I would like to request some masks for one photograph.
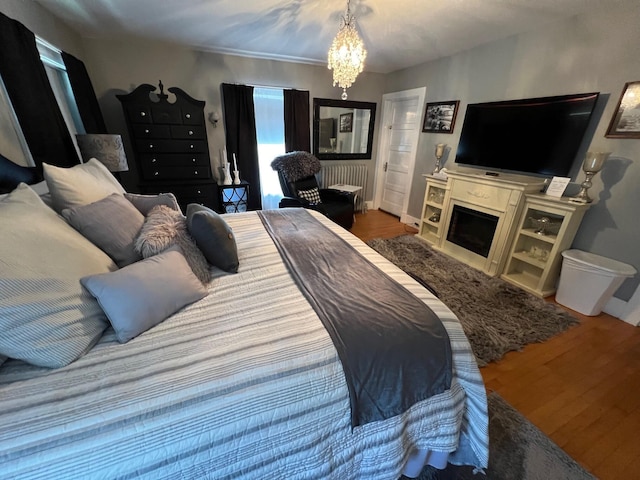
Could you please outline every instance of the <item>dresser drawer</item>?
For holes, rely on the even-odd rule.
[[[186,125],[204,125],[204,113],[202,107],[192,107],[188,105],[183,105],[181,108],[181,122],[177,122]]]
[[[170,105],[161,105],[155,106],[151,106],[151,112],[152,118],[154,123],[159,124],[182,124],[180,109],[174,106]]]
[[[139,152],[184,153],[202,153],[207,152],[207,142],[203,140],[180,140],[158,139],[140,140],[139,138],[136,142],[136,147]]]
[[[171,137],[177,139],[187,139],[191,138],[196,139],[201,139],[205,137],[204,128],[199,126],[171,126],[170,129],[171,133]]]
[[[211,173],[209,167],[187,166],[155,167],[141,164],[142,176],[146,181],[165,181],[171,179],[189,180],[206,179],[211,179]]]
[[[154,194],[170,192],[175,195],[184,214],[186,214],[186,208],[188,204],[193,203],[201,204],[215,210],[217,206],[215,183],[205,183],[181,185],[179,184],[163,183],[165,184],[142,185],[142,192],[146,194]]]
[[[154,154],[145,153],[139,155],[139,162],[142,168],[154,168],[180,166],[194,166],[210,168],[210,163],[208,155],[204,153],[184,154],[180,153],[176,154],[168,154],[164,153]]]
[[[124,107],[131,124],[152,124],[151,111],[149,106],[132,104],[133,105],[127,105]]]
[[[148,125],[133,125],[133,130],[135,137],[139,139],[148,138],[166,138],[171,136],[171,129],[169,125],[154,125],[150,124]]]

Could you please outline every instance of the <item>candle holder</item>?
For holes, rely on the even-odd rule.
[[[227,162],[226,164],[226,168],[224,168],[224,179],[223,181],[224,185],[231,185],[232,183],[232,181],[230,173],[230,162]]]
[[[234,170],[234,177],[233,184],[235,185],[239,185],[241,182],[239,175],[239,171],[238,170]]]
[[[569,200],[573,203],[578,203],[582,204],[591,203],[592,201],[588,194],[588,190],[592,185],[592,179],[603,167],[605,161],[612,152],[587,152],[582,168],[586,175],[585,179],[582,183],[580,192]]]
[[[437,144],[435,148],[435,155],[436,159],[435,168],[433,172],[434,174],[439,173],[441,168],[440,161],[444,154],[445,148],[446,148],[446,144]]]

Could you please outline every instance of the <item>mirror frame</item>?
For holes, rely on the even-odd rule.
[[[318,98],[314,98],[313,101],[314,112],[313,117],[313,154],[320,160],[345,160],[368,159],[372,159],[372,151],[374,127],[375,123],[376,103]],[[367,147],[366,152],[360,153],[319,153],[319,146],[320,107],[335,107],[350,108],[370,110],[370,120],[368,132]]]

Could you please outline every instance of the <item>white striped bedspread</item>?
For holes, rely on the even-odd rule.
[[[348,392],[340,362],[327,332],[290,277],[270,237],[254,212],[225,215],[237,238],[240,261],[239,273],[217,277],[210,283],[210,296],[185,308],[151,330],[123,345],[117,343],[111,328],[88,354],[63,369],[47,370],[11,360],[0,367],[0,478],[40,479],[141,478],[157,480],[165,478],[246,479],[365,479],[396,480],[414,448],[450,452],[449,462],[486,467],[488,460],[487,398],[481,377],[467,340],[454,314],[428,291],[351,234],[312,211],[318,219],[351,243],[359,252],[424,301],[441,317],[453,345],[454,379],[450,390],[417,404],[400,416],[351,429]]]

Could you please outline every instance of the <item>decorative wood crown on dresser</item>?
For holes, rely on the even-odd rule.
[[[204,113],[205,101],[196,100],[179,88],[175,87],[168,88],[169,92],[175,95],[176,99],[172,104],[168,100],[169,95],[164,93],[164,85],[160,82],[156,101],[150,96],[157,88],[149,84],[141,84],[130,93],[116,96],[122,104],[128,128],[140,181],[139,185],[141,192],[149,194],[167,192],[174,192],[183,210],[190,203],[199,203],[216,209],[216,186],[212,176]]]

